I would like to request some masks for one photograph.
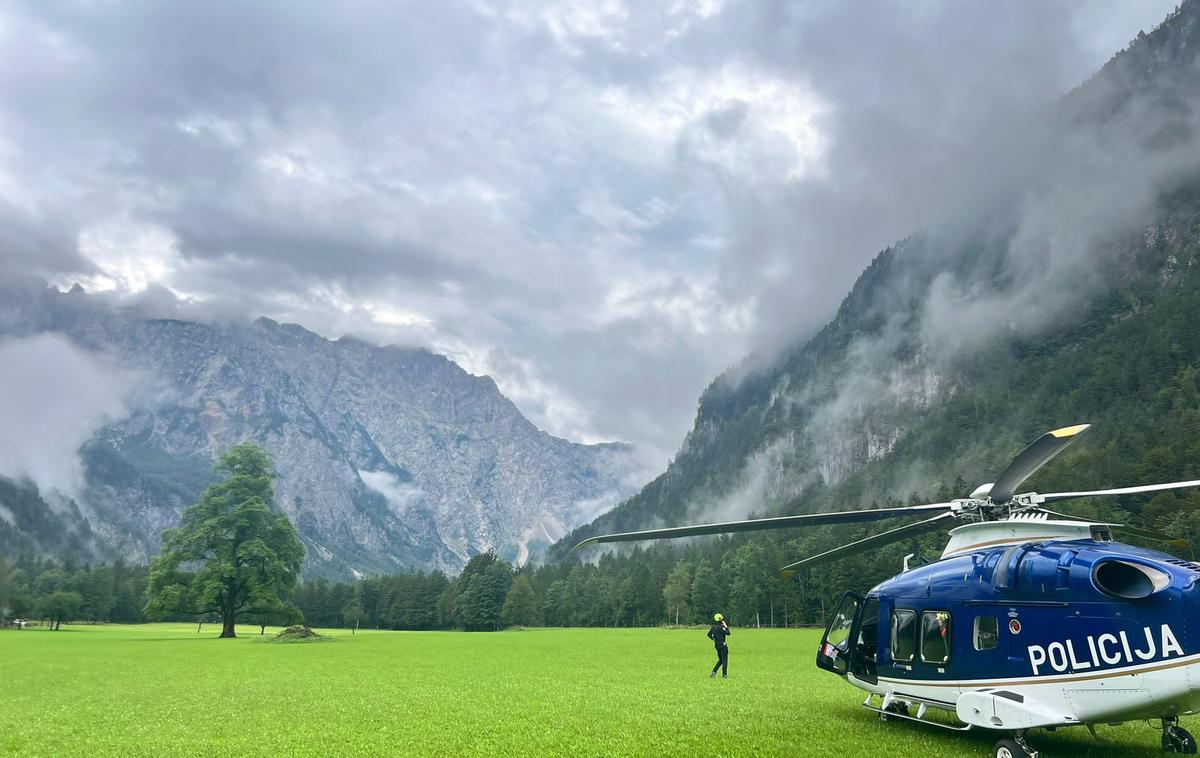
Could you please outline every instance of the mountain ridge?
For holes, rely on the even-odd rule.
[[[0,334],[12,340],[57,333],[79,348],[142,373],[141,391],[154,397],[131,401],[128,416],[103,425],[81,447],[87,487],[75,498],[95,552],[141,562],[156,551],[159,532],[174,525],[181,508],[193,501],[210,477],[213,458],[221,449],[248,438],[271,451],[280,474],[277,501],[293,520],[308,548],[307,573],[340,577],[417,568],[457,571],[473,553],[493,548],[513,560],[525,561],[582,519],[590,517],[631,490],[632,448],[620,442],[589,446],[556,438],[533,426],[490,378],[471,375],[449,359],[422,348],[378,347],[352,337],[329,340],[298,325],[261,318],[249,324],[209,324],[173,318],[151,318],[136,309],[108,307],[76,289],[66,293],[9,288],[0,291]]]

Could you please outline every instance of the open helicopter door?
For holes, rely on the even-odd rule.
[[[820,668],[842,676],[849,672],[853,648],[851,640],[859,614],[866,598],[852,591],[847,591],[843,596],[821,640],[815,664]]]

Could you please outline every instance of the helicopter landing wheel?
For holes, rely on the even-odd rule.
[[[1164,718],[1162,740],[1162,748],[1165,752],[1185,754],[1197,754],[1197,742],[1193,735],[1178,725],[1176,719],[1168,720]]]
[[[889,703],[879,714],[880,721],[888,721],[891,714],[906,716],[911,715],[907,705],[897,702]]]
[[[994,747],[994,758],[1037,758],[1038,753],[1030,748],[1020,734],[1012,738],[1006,738],[997,742]]]

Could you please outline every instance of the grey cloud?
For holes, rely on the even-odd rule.
[[[978,189],[980,175],[1023,177],[1027,169],[991,159],[1014,143],[1008,126],[1081,80],[1138,30],[1162,20],[1170,3],[848,4],[829,1],[800,4],[744,2],[604,5],[515,3],[485,6],[462,3],[331,5],[170,3],[20,3],[7,7],[0,28],[0,144],[0,220],[9,206],[40,209],[0,232],[3,267],[67,280],[145,264],[111,249],[84,256],[73,245],[80,232],[105,223],[151,226],[173,237],[146,289],[111,297],[184,317],[292,319],[329,336],[350,333],[447,352],[472,370],[489,371],[538,425],[576,438],[633,440],[659,465],[677,447],[705,383],[750,350],[767,355],[821,325],[870,256],[891,241],[1003,194]],[[820,101],[810,120],[823,145],[808,157],[776,121],[788,97]]]
[[[726,259],[730,268],[739,268],[746,259],[787,272],[767,281],[737,274],[725,278],[736,286],[757,288],[766,325],[756,333],[755,348],[768,354],[795,341],[797,333],[813,328],[832,310],[872,253],[917,229],[935,226],[988,208],[1038,168],[1045,148],[1044,134],[1031,133],[1021,125],[1042,116],[1047,102],[1090,74],[1099,62],[1083,52],[1094,43],[1078,26],[1109,13],[1130,13],[1111,4],[1066,6],[1043,3],[1010,4],[1001,14],[993,4],[912,5],[881,3],[863,5],[818,2],[801,4],[763,4],[725,9],[729,18],[742,19],[743,35],[737,42],[783,75],[800,76],[832,105],[823,126],[834,138],[824,159],[828,176],[771,189],[771,199],[763,200],[742,191],[750,206],[734,217],[744,221],[734,235],[746,252]],[[1123,37],[1109,40],[1111,53],[1133,36],[1135,27],[1157,24],[1172,7],[1166,3],[1130,20]],[[748,45],[750,39],[774,39],[778,44]]]
[[[0,274],[12,277],[49,276],[64,270],[88,271],[93,267],[77,252],[74,230],[61,219],[51,221],[40,214],[18,208],[0,196]]]

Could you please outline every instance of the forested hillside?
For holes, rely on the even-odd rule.
[[[1200,362],[1200,272],[1200,201],[1196,117],[1200,5],[1191,1],[1150,34],[1143,34],[1089,81],[1054,104],[1014,143],[1028,154],[1010,156],[1016,178],[997,175],[988,201],[947,225],[920,232],[880,253],[859,279],[832,321],[810,340],[770,360],[758,355],[713,381],[700,400],[695,424],[668,470],[634,497],[556,545],[556,558],[586,535],[688,523],[964,497],[978,484],[992,481],[1014,454],[1046,430],[1081,421],[1095,425],[1083,441],[1028,483],[1030,490],[1091,488],[1200,477],[1200,401],[1195,380]],[[702,550],[717,569],[752,551],[765,559],[764,571],[867,533],[868,527],[830,527],[703,543],[680,554],[694,565]],[[1082,515],[1097,512],[1198,539],[1200,495],[1183,493],[1082,504],[1072,509]],[[865,587],[898,570],[911,545],[895,545],[858,560],[813,572],[811,588]],[[935,556],[945,538],[924,539],[925,554]],[[671,560],[654,558],[661,587]]]

